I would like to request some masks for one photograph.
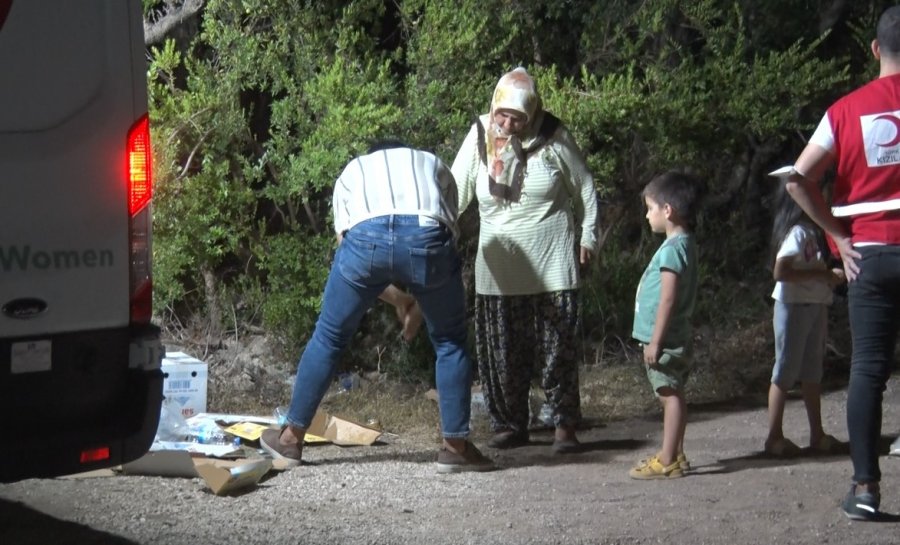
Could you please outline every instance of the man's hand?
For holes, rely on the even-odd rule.
[[[860,258],[861,254],[853,248],[850,237],[832,237],[838,249],[843,263],[844,273],[848,282],[852,282],[857,279],[860,269],[855,260]]]
[[[421,310],[415,298],[410,294],[401,289],[395,285],[391,284],[379,295],[379,299],[388,303],[395,307],[396,315],[402,327],[402,336],[405,341],[411,342],[421,326],[424,318]]]

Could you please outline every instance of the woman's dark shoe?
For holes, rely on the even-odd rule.
[[[522,432],[510,430],[496,433],[487,443],[487,447],[498,449],[507,449],[519,447],[528,444],[529,438],[527,432]]]
[[[569,454],[578,452],[582,449],[582,445],[576,438],[572,437],[573,438],[561,439],[555,439],[552,446],[552,451],[556,454]]]
[[[554,440],[551,451],[555,454],[567,454],[579,452],[582,447],[576,436],[576,432],[574,426],[562,426],[555,429]]]

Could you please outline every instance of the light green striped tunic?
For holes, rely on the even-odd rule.
[[[565,127],[561,126],[546,145],[528,157],[522,196],[519,203],[498,202],[488,192],[488,173],[479,156],[477,130],[473,123],[451,167],[458,186],[459,212],[463,212],[474,198],[478,201],[480,217],[480,235],[475,267],[476,293],[484,295],[526,295],[580,288],[576,235],[581,232],[580,245],[596,253],[597,248],[597,199],[593,180],[581,152]],[[488,115],[480,118],[484,126],[488,126]]]

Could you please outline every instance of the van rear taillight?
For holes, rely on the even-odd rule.
[[[0,0],[0,28],[2,28],[4,23],[12,4],[12,0]]]
[[[151,161],[152,157],[148,117],[145,113],[129,130],[127,138],[127,161],[128,205],[130,220],[130,321],[135,324],[145,324],[150,322],[152,311],[151,229],[152,220],[149,206],[152,196],[152,174]]]
[[[86,464],[108,460],[110,457],[110,448],[107,446],[103,446],[95,448],[83,450],[80,454],[80,463]]]
[[[127,145],[128,163],[128,191],[129,211],[132,216],[149,203],[152,195],[152,179],[150,138],[148,118],[146,114],[136,123],[132,127],[129,132]]]

